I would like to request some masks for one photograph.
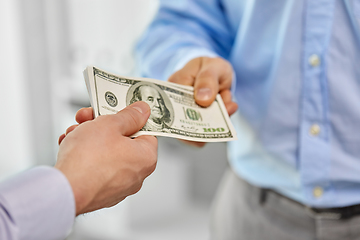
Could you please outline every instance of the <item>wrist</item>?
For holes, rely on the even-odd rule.
[[[78,172],[74,173],[71,172],[73,171],[68,171],[62,167],[60,166],[55,166],[58,170],[62,172],[63,174],[67,179],[71,187],[73,193],[75,205],[75,215],[77,216],[86,212],[86,208],[89,204],[93,198],[93,191],[90,191],[96,188],[95,187],[95,186],[90,190],[86,188],[86,184],[84,184],[84,179],[79,175],[82,175]]]

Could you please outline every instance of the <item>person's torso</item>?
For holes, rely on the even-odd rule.
[[[261,0],[237,1],[223,0],[222,4],[229,17],[229,24],[236,35],[233,48],[229,59],[233,65],[237,76],[236,89],[236,99],[239,105],[239,127],[240,142],[230,143],[230,150],[231,163],[238,172],[251,182],[260,185],[274,188],[291,197],[310,205],[324,207],[341,206],[360,203],[360,181],[360,0],[325,0],[319,1],[307,0]]]

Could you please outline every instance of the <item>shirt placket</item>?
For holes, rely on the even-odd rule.
[[[328,199],[334,194],[331,185],[329,178],[330,162],[330,128],[327,116],[328,108],[327,100],[328,96],[327,89],[326,62],[324,61],[328,46],[332,25],[335,0],[307,0],[305,3],[303,35],[303,74],[301,104],[301,117],[299,155],[299,167],[301,174],[301,180],[304,187],[304,193],[309,202],[315,205],[326,204]]]

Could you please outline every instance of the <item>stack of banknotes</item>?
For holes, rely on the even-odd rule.
[[[95,117],[102,115],[114,114],[129,105],[137,101],[143,101],[149,104],[151,110],[151,114],[148,121],[142,129],[131,137],[143,135],[163,136],[199,142],[222,142],[236,140],[236,133],[224,105],[220,95],[218,94],[214,102],[209,107],[205,108],[200,106],[195,103],[192,87],[146,78],[136,78],[120,76],[89,65],[84,71],[85,80],[92,108],[93,108]]]

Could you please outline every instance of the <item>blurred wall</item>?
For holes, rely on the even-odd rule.
[[[54,165],[56,158],[58,136],[64,132],[67,127],[75,123],[74,116],[79,108],[89,106],[88,96],[82,74],[83,69],[88,65],[94,65],[121,75],[135,76],[134,45],[157,11],[159,0],[0,0],[0,67],[5,77],[1,78],[0,97],[0,105],[3,110],[0,121],[0,179],[36,164]],[[197,239],[208,239],[208,220],[211,202],[222,174],[227,165],[225,150],[226,144],[212,143],[201,149],[186,146],[175,139],[159,138],[159,159],[157,169],[145,182],[141,191],[115,207],[98,211],[78,217],[68,240],[133,239]]]
[[[1,114],[0,123],[0,179],[4,178],[28,167],[34,162],[32,147],[32,139],[30,128],[30,122],[31,110],[28,102],[27,79],[23,70],[25,66],[25,57],[24,48],[22,44],[22,25],[19,5],[17,1],[9,0],[0,0],[0,70],[1,74],[0,99]]]

